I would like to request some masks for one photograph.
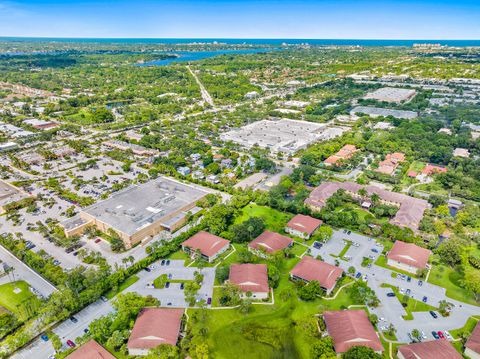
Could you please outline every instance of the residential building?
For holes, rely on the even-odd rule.
[[[363,197],[358,194],[360,189],[365,189],[369,197],[373,194],[378,195],[382,203],[388,205],[395,206],[399,208],[395,216],[389,221],[393,224],[403,227],[408,227],[413,230],[417,230],[425,210],[432,207],[426,200],[412,197],[399,193],[388,191],[382,188],[377,187],[373,185],[364,186],[353,182],[323,182],[320,186],[316,187],[305,201],[305,204],[313,210],[318,211],[322,209],[326,204],[327,200],[340,189],[344,190],[355,199],[363,202]]]
[[[346,144],[335,154],[327,158],[323,163],[327,166],[337,165],[338,162],[342,160],[346,160],[351,158],[358,150],[354,145]]]
[[[20,148],[19,147],[19,145],[17,143],[13,142],[6,142],[4,143],[0,143],[0,152],[6,152]]]
[[[343,269],[305,255],[298,264],[294,267],[290,273],[290,277],[295,280],[301,280],[307,282],[314,281],[318,281],[322,289],[324,289],[327,294],[331,293],[335,286],[337,281],[343,275]]]
[[[456,350],[447,339],[441,339],[439,340],[435,340],[422,342],[399,346],[397,355],[399,359],[461,359],[463,358]]]
[[[184,313],[184,309],[150,308],[144,308],[139,314],[132,330],[127,345],[129,355],[136,356],[142,356],[147,355],[150,350],[162,344],[166,344],[174,346],[176,345],[182,329],[182,318]]]
[[[454,158],[455,157],[469,158],[470,157],[470,153],[468,149],[462,148],[455,148],[453,154]]]
[[[103,347],[94,340],[92,339],[87,342],[73,351],[72,353],[65,357],[65,359],[115,359],[115,357]]]
[[[363,346],[368,347],[379,353],[383,352],[383,347],[377,333],[376,332],[367,315],[366,311],[362,310],[344,310],[340,311],[325,311],[323,315],[327,331],[332,338],[334,343],[334,347],[337,354],[343,353],[355,346]]]
[[[441,173],[445,173],[447,172],[447,168],[445,167],[431,164],[427,164],[422,170],[421,172],[423,175],[430,176],[434,174]]]
[[[242,297],[246,298],[246,293],[249,292],[252,294],[251,298],[256,299],[264,299],[268,298],[269,292],[267,265],[265,264],[232,264],[230,267],[229,282],[238,286],[242,293]]]
[[[464,354],[472,359],[480,359],[480,323],[477,323],[469,338],[465,344],[465,349]]]
[[[292,218],[287,224],[285,231],[290,234],[304,239],[308,239],[321,225],[323,223],[321,220],[305,215],[299,214]]]
[[[257,255],[264,258],[279,251],[283,250],[293,245],[293,240],[286,236],[280,235],[279,233],[268,231],[265,231],[259,236],[248,244],[248,249],[253,252]]]
[[[387,264],[393,267],[410,272],[411,273],[416,273],[420,269],[426,269],[428,265],[428,260],[432,252],[424,248],[418,246],[412,243],[407,243],[397,240],[394,244],[392,248],[389,252],[387,256]]]
[[[202,258],[209,262],[213,262],[216,258],[226,251],[227,251],[230,245],[230,241],[214,235],[204,231],[201,231],[182,243],[182,249],[193,257],[196,256],[197,252],[201,255]]]
[[[394,174],[394,173],[400,164],[401,163],[405,161],[405,157],[404,153],[396,152],[391,154],[387,154],[384,160],[379,163],[379,167],[375,171],[383,174],[390,175]]]

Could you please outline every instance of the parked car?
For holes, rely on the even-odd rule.
[[[418,283],[419,286],[422,286],[423,285],[423,281],[421,280],[419,280]]]
[[[167,260],[166,263],[167,266],[170,265],[170,260]]]
[[[388,294],[387,292],[387,297],[395,297],[396,296],[395,293],[391,292],[389,292]]]
[[[165,287],[165,288],[169,288],[170,284],[170,282],[166,282]]]
[[[428,299],[425,295],[422,299],[423,302],[426,303]]]
[[[372,248],[371,251],[375,253],[378,253],[378,249],[374,248]]]
[[[440,339],[444,339],[445,337],[442,331],[438,331],[437,333]]]
[[[108,300],[105,296],[101,296],[101,300],[104,302],[107,302]]]
[[[85,334],[88,334],[89,333],[89,329],[87,328],[86,328],[83,330]]]
[[[184,288],[184,283],[181,283],[180,288],[182,291]]]
[[[440,338],[436,332],[434,331],[431,332],[432,336],[436,339],[439,339]]]
[[[46,334],[42,334],[44,335],[41,335],[41,339],[45,342],[47,342],[49,339],[47,335]]]
[[[70,320],[74,323],[77,323],[78,321],[78,319],[73,316],[71,318],[70,316]]]
[[[451,340],[453,340],[453,338],[451,334],[447,331],[445,330],[443,333],[446,339]]]
[[[405,294],[409,296],[411,294],[411,290],[409,289],[407,289],[405,293]]]
[[[407,278],[407,282],[411,282],[412,279],[409,275]]]
[[[434,311],[429,311],[429,313],[430,313],[432,317],[436,319],[438,316]]]
[[[56,259],[53,261],[54,266],[55,265],[59,265],[61,262]]]
[[[362,275],[359,271],[356,275],[356,278],[359,279]]]
[[[323,246],[322,245],[320,242],[316,241],[313,243],[314,248],[319,249]]]
[[[172,279],[172,275],[170,272],[168,275],[168,279]]]
[[[161,261],[161,266],[164,266],[166,261],[164,260]]]
[[[147,268],[146,266],[145,271],[150,272],[151,272],[151,270],[148,266]]]
[[[66,342],[68,346],[72,348],[75,347],[75,343],[71,340],[67,340]]]
[[[350,235],[351,233],[350,229],[348,232],[347,230],[347,235]]]
[[[210,296],[207,300],[207,304],[210,305],[212,303],[212,299]]]
[[[101,238],[97,238],[97,240],[96,238],[94,242],[97,243],[101,242]]]

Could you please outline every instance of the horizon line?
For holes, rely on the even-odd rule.
[[[29,39],[140,39],[173,40],[177,39],[182,40],[257,40],[344,40],[367,41],[480,41],[480,38],[477,39],[473,38],[453,39],[443,38],[432,39],[412,38],[339,38],[324,38],[290,37],[247,37],[104,37],[60,36],[39,36],[9,35],[5,36],[1,35],[0,39],[18,38]]]

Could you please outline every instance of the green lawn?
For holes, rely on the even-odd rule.
[[[299,300],[296,293],[295,284],[289,280],[288,272],[300,261],[299,257],[284,260],[281,270],[281,275],[278,287],[274,291],[275,305],[253,305],[251,311],[248,315],[243,315],[236,309],[212,310],[208,312],[207,324],[208,328],[208,344],[216,358],[236,358],[240,359],[261,358],[310,358],[312,340],[301,325],[295,323],[301,323],[303,318],[309,318],[328,309],[336,310],[345,309],[350,305],[354,303],[345,289],[340,292],[335,300],[320,299],[310,302],[304,302]],[[218,299],[221,288],[214,288],[212,304],[218,307]],[[196,309],[188,309],[189,313]],[[266,260],[260,261],[266,263]]]
[[[128,278],[123,282],[119,285],[117,290],[110,290],[105,296],[106,298],[111,299],[116,295],[124,290],[139,280],[139,277],[135,275],[132,276]]]
[[[7,283],[0,286],[0,306],[5,308],[20,318],[25,319],[34,314],[41,304],[41,301],[30,291],[28,282],[22,281],[17,281],[12,283]]]
[[[460,337],[462,333],[466,333],[470,334],[476,326],[480,319],[480,315],[476,317],[470,317],[467,321],[465,325],[461,328],[449,331],[451,335],[455,338],[460,338]]]
[[[282,232],[286,224],[293,216],[292,214],[286,213],[281,212],[266,206],[259,206],[255,204],[250,204],[242,209],[242,214],[236,218],[235,223],[236,224],[240,223],[252,217],[259,217],[263,219],[268,230],[278,232]]]
[[[338,257],[343,258],[344,256],[352,245],[352,241],[346,240],[346,244],[342,250],[338,255]]]
[[[474,296],[471,292],[465,289],[460,286],[460,282],[463,278],[462,274],[452,268],[442,265],[434,265],[429,276],[428,281],[429,282],[446,288],[446,293],[447,297],[467,303],[474,305],[479,305]]]

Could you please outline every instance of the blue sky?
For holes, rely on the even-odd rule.
[[[276,0],[223,0],[219,1],[193,0],[119,0],[115,1],[71,0],[62,1],[54,0],[0,0],[0,36],[88,37],[134,37],[167,38],[171,37],[252,38],[325,38],[332,39],[343,38],[366,39],[480,39],[480,0],[431,0],[419,1],[399,0],[395,1],[333,0]]]

